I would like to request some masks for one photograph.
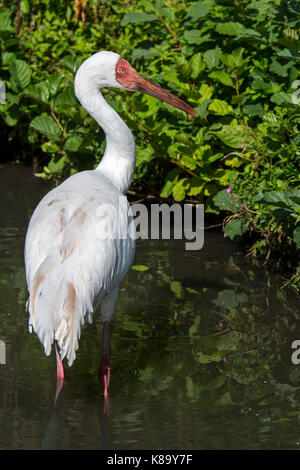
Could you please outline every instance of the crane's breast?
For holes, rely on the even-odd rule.
[[[97,294],[119,283],[128,270],[133,260],[135,245],[135,228],[131,210],[126,197],[119,192],[111,183],[95,171],[87,171],[72,176],[62,184],[47,194],[39,204],[34,212],[29,225],[25,245],[25,258],[27,281],[29,290],[35,274],[41,264],[48,257],[56,261],[51,264],[58,273],[64,270],[66,277],[70,277],[80,289],[80,284],[85,284]]]

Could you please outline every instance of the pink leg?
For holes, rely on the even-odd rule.
[[[110,326],[108,321],[107,321],[103,323],[103,335],[102,352],[102,356],[99,371],[99,375],[104,395],[105,399],[107,399],[108,395],[108,388],[110,380],[109,354],[109,326]]]
[[[55,398],[55,406],[57,402],[57,401],[63,386],[64,382],[64,378],[62,378],[58,376],[57,377],[56,391]]]
[[[55,344],[56,355],[57,367],[57,377],[64,379],[65,377],[64,367],[60,357],[60,355],[58,351],[58,347],[56,343]]]
[[[104,386],[103,384],[104,392],[104,397],[107,398],[108,396],[108,388],[110,380],[110,368],[108,367],[106,367],[106,372],[105,370],[103,378]]]

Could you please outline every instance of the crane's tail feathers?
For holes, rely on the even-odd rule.
[[[46,355],[50,354],[53,341],[56,340],[59,347],[61,359],[67,357],[69,366],[72,364],[76,356],[76,352],[82,326],[85,320],[85,315],[87,312],[90,321],[93,310],[91,295],[85,295],[77,289],[72,277],[71,273],[66,273],[65,269],[61,268],[61,272],[52,269],[54,261],[57,268],[57,262],[53,259],[46,259],[38,269],[33,279],[28,305],[28,309],[30,314],[29,321],[29,328],[30,332],[34,329],[44,347]],[[83,302],[82,298],[88,299]]]

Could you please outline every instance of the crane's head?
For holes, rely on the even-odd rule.
[[[84,74],[87,80],[92,81],[95,86],[100,87],[112,87],[121,88],[132,91],[142,92],[155,97],[175,107],[180,109],[193,116],[198,117],[198,114],[186,103],[172,94],[156,85],[141,75],[124,59],[117,54],[109,51],[102,51],[93,55],[84,62],[78,70],[76,75],[75,82],[77,77]]]
[[[198,114],[186,103],[172,94],[158,86],[153,83],[138,73],[127,61],[120,57],[115,68],[116,78],[117,82],[124,88],[128,90],[142,92],[157,98],[198,118]]]

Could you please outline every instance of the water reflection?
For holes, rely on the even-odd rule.
[[[57,398],[55,356],[46,357],[37,337],[28,333],[28,320],[25,307],[27,297],[23,264],[23,247],[27,224],[34,206],[48,189],[47,183],[32,178],[30,170],[17,167],[3,167],[0,173],[0,204],[2,216],[0,231],[0,338],[6,345],[6,364],[0,364],[0,449],[7,449],[163,449],[298,448],[300,444],[299,426],[300,368],[291,362],[291,343],[300,337],[298,301],[293,292],[281,290],[283,273],[272,272],[238,255],[238,247],[223,238],[222,234],[206,232],[204,249],[199,252],[186,252],[181,241],[138,241],[134,264],[148,266],[146,271],[131,270],[121,286],[116,311],[111,327],[111,375],[109,404],[104,402],[97,372],[101,353],[102,339],[102,325],[99,314],[83,331],[76,361],[67,371],[67,378]]]

